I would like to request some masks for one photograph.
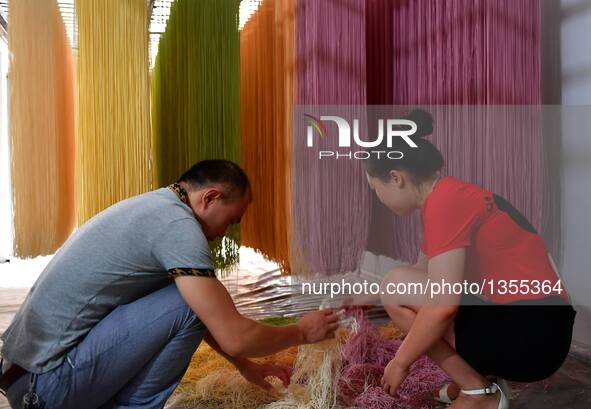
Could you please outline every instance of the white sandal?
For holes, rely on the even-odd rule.
[[[510,388],[508,383],[505,379],[498,377],[496,379],[496,383],[497,383],[501,390],[506,396],[509,400],[510,396]]]
[[[450,398],[448,393],[448,389],[451,383],[447,383],[440,388],[439,392],[437,397],[433,397],[434,401],[444,404],[449,405],[453,403],[454,399]],[[505,379],[498,377],[488,377],[491,382],[495,380],[497,384],[506,397],[510,397],[510,389],[508,383]]]
[[[467,390],[461,390],[460,392],[466,395],[493,395],[500,391],[500,400],[498,405],[498,409],[509,409],[509,400],[508,398],[498,384],[492,382],[492,385],[481,389]]]
[[[439,391],[438,397],[434,397],[434,400],[440,403],[446,404],[448,405],[454,402],[453,401],[449,396],[448,393],[448,389],[450,385],[450,383],[448,383],[441,387]]]

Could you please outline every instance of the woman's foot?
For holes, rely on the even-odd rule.
[[[466,395],[460,393],[459,395],[447,409],[498,409],[501,396],[500,390],[496,394],[492,395],[476,395],[472,396]]]
[[[448,407],[451,409],[509,409],[510,402],[508,398],[497,384],[493,383],[494,384],[478,389],[462,389],[454,402]]]
[[[447,395],[451,401],[455,400],[458,396],[460,388],[459,387],[456,383],[452,382],[451,383],[444,385],[439,389],[434,391],[433,392],[433,397],[435,400],[442,401],[442,397],[440,394],[441,390],[445,388],[446,385],[447,385]],[[445,402],[448,403],[450,402]]]

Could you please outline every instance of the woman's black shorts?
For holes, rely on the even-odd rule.
[[[505,304],[495,304],[481,300],[475,297],[469,296],[464,298],[454,321],[456,350],[476,371],[485,376],[492,375],[516,382],[533,382],[547,378],[559,369],[569,352],[572,336],[573,325],[576,312],[570,304],[558,297],[547,297],[535,303],[521,301]]]

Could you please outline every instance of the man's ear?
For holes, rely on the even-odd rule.
[[[219,189],[213,188],[208,188],[204,193],[202,197],[203,197],[203,201],[205,206],[207,206],[211,204],[214,200],[223,198],[222,197],[222,193]]]

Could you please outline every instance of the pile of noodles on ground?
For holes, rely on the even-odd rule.
[[[395,354],[402,341],[400,332],[390,324],[376,327],[364,317],[361,310],[352,312],[356,323],[349,329],[340,329],[335,338],[320,343],[291,348],[255,361],[263,363],[273,363],[293,367],[290,386],[286,389],[276,377],[269,380],[275,387],[272,392],[268,392],[246,381],[235,368],[206,344],[199,347],[177,392],[181,394],[184,405],[191,409],[220,408],[252,409],[256,408],[275,409],[291,409],[366,408],[377,409],[394,408],[425,409],[435,407],[429,393],[449,380],[445,373],[424,355],[411,366],[409,375],[400,388],[396,398],[386,394],[379,384],[385,367]],[[293,318],[278,317],[262,321],[269,325],[286,325],[294,322]]]

